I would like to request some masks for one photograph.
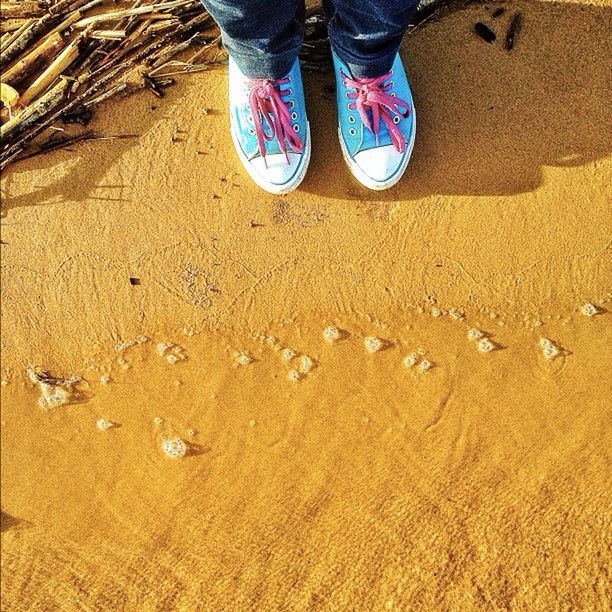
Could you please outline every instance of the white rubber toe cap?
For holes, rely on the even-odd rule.
[[[384,183],[390,179],[400,168],[405,158],[405,153],[399,153],[393,145],[387,145],[361,151],[354,156],[354,161],[364,174],[374,181]]]
[[[256,157],[248,162],[253,170],[265,183],[281,187],[287,185],[295,174],[303,156],[292,152],[288,152],[287,157],[283,154],[278,154],[266,155],[265,159],[262,157]]]
[[[304,151],[300,154],[288,152],[287,157],[283,154],[272,154],[266,155],[265,162],[262,156],[247,160],[234,131],[235,126],[231,125],[231,132],[235,147],[239,157],[247,172],[257,185],[266,191],[278,195],[288,193],[297,187],[303,179],[309,164],[311,149],[309,123],[307,129]]]

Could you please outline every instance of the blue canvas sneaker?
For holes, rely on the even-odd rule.
[[[266,191],[277,194],[284,194],[296,188],[304,177],[309,162],[311,149],[309,124],[307,120],[300,69],[297,58],[289,73],[283,78],[274,80],[249,78],[242,74],[236,63],[229,57],[229,85],[230,125],[233,141],[240,160],[253,180]]]
[[[352,76],[348,67],[333,53],[335,71],[340,143],[344,157],[353,175],[365,186],[374,190],[386,189],[397,183],[407,167],[414,144],[416,129],[416,120],[411,92],[399,54],[395,58],[390,72],[375,78],[357,78]]]

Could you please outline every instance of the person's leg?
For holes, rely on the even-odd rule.
[[[285,76],[291,69],[296,59],[302,42],[304,23],[304,0],[201,0],[204,6],[220,27],[223,44],[244,75],[254,78],[277,79]]]
[[[205,7],[220,27],[224,44],[229,54],[228,69],[230,132],[239,158],[250,177],[262,188],[272,193],[283,194],[295,189],[303,179],[308,166],[311,148],[309,124],[307,118],[298,55],[304,28],[304,0],[201,0]]]
[[[334,52],[349,68],[353,76],[360,78],[377,77],[388,72],[391,68],[403,36],[411,19],[419,4],[419,0],[324,0],[324,5],[328,20],[330,39]]]
[[[397,183],[406,169],[413,149],[416,130],[416,123],[412,97],[407,77],[398,52],[402,37],[418,4],[418,0],[324,0],[326,9],[335,70],[340,144],[346,161],[352,173],[364,185],[375,190],[386,189]]]

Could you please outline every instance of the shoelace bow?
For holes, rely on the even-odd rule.
[[[407,102],[388,93],[392,86],[392,82],[385,84],[391,77],[391,71],[377,78],[351,78],[341,72],[342,81],[346,87],[356,91],[346,93],[348,99],[354,100],[347,105],[350,110],[357,110],[362,121],[368,130],[374,134],[377,145],[381,119],[386,126],[393,144],[398,152],[403,153],[406,148],[406,144],[402,132],[394,121],[394,116],[405,118],[410,115],[410,107]],[[367,110],[371,110],[371,122],[368,115]],[[405,111],[401,112],[402,107]]]
[[[288,104],[282,98],[292,92],[290,89],[280,89],[289,82],[288,78],[274,80],[260,79],[248,79],[247,84],[250,88],[248,102],[248,107],[253,119],[254,129],[260,155],[261,155],[267,168],[265,142],[276,138],[280,149],[289,164],[289,158],[285,143],[285,139],[294,153],[302,153],[304,146],[302,141],[291,125]],[[264,124],[268,127],[268,131],[264,128]]]

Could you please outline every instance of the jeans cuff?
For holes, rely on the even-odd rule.
[[[347,66],[351,72],[352,76],[358,78],[373,78],[381,76],[389,72],[393,64],[397,51],[396,50],[381,57],[375,57],[366,61],[355,57],[341,49],[337,45],[333,45],[333,49],[336,54]]]
[[[261,53],[251,53],[225,45],[229,54],[236,63],[240,70],[245,76],[250,78],[275,80],[285,77],[290,71],[297,57],[297,51],[291,50],[275,54]]]

